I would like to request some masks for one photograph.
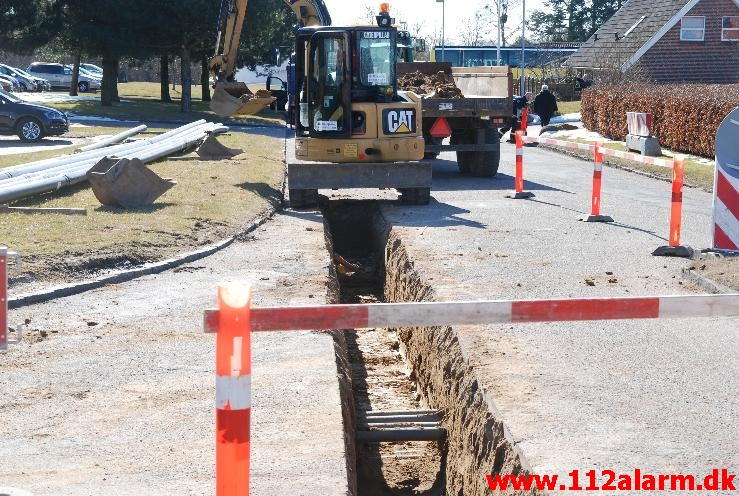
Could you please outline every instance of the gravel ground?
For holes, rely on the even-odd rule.
[[[29,338],[0,355],[0,424],[2,428],[0,485],[20,488],[38,495],[199,495],[214,493],[214,336],[202,334],[202,310],[215,304],[215,285],[224,280],[254,281],[256,305],[326,303],[330,259],[324,243],[322,218],[313,212],[280,214],[253,234],[253,239],[238,243],[208,258],[170,272],[11,312],[12,323],[31,318]],[[261,333],[254,336],[252,494],[265,496],[304,495],[345,495],[348,488],[341,407],[332,337],[322,333]]]
[[[471,353],[470,359],[525,456],[537,472],[565,475],[572,470],[609,469],[631,473],[636,468],[657,473],[702,473],[716,466],[736,471],[739,462],[737,380],[739,376],[737,321],[729,319],[698,319],[477,327],[459,328],[463,342]],[[495,298],[516,299],[530,298],[688,294],[700,291],[681,281],[680,270],[685,260],[651,257],[652,250],[666,242],[670,199],[670,184],[610,168],[604,170],[602,212],[617,219],[615,224],[591,224],[578,221],[587,215],[593,164],[536,148],[525,149],[526,188],[537,195],[532,201],[504,199],[513,186],[514,147],[504,144],[501,172],[494,180],[459,177],[452,154],[435,163],[432,205],[425,207],[401,207],[390,203],[383,206],[383,213],[401,237],[418,270],[435,289],[439,300]],[[683,241],[699,249],[708,246],[712,196],[697,189],[685,190]]]

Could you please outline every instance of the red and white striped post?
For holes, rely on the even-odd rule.
[[[669,245],[657,248],[653,253],[654,256],[667,256],[688,258],[692,257],[694,250],[687,246],[680,245],[682,218],[682,189],[684,185],[684,177],[685,159],[681,156],[676,156],[673,161],[673,171],[670,222]]]
[[[535,196],[533,193],[524,191],[523,160],[523,150],[524,146],[523,135],[523,131],[520,130],[515,132],[516,150],[515,177],[515,192],[511,195],[507,195],[507,198],[520,199],[527,199]]]
[[[7,268],[8,252],[7,247],[0,246],[0,350],[6,350],[8,342],[8,299],[7,295],[8,283],[8,272]]]
[[[613,218],[609,216],[601,215],[601,202],[602,180],[602,176],[604,156],[601,150],[604,146],[603,143],[596,143],[594,147],[594,165],[591,200],[591,214],[584,220],[587,222],[614,222]]]
[[[216,348],[216,496],[248,496],[250,477],[250,425],[251,403],[251,296],[249,286],[240,284],[219,285],[218,292],[219,320],[218,324]]]
[[[735,252],[739,251],[739,142],[736,138],[739,133],[739,107],[737,107],[724,119],[717,132],[715,142],[716,160],[712,228],[712,249],[719,251]]]

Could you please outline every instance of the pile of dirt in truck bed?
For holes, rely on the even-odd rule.
[[[245,103],[247,103],[253,99],[269,98],[272,97],[272,93],[268,90],[260,89],[256,93],[252,94],[253,93],[246,93],[239,98]]]
[[[452,77],[441,71],[434,75],[426,75],[417,70],[416,72],[405,74],[399,77],[398,81],[398,85],[401,90],[412,91],[420,95],[427,95],[431,97],[458,99],[465,98],[461,91],[456,85]]]

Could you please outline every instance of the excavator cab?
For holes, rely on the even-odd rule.
[[[296,41],[296,94],[292,97],[299,103],[296,124],[296,157],[304,160],[338,162],[390,162],[408,160],[418,160],[423,157],[423,140],[420,130],[420,100],[398,94],[396,72],[398,31],[390,25],[373,26],[305,28],[298,30]]]

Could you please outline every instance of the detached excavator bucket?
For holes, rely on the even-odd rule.
[[[250,91],[246,84],[239,82],[217,82],[210,103],[210,107],[213,112],[222,117],[245,115],[252,115],[257,113],[274,102],[276,98],[271,96],[271,92],[264,90],[260,90],[255,94]]]
[[[161,178],[147,167],[138,159],[122,159],[105,157],[86,173],[96,198],[104,205],[126,208],[137,208],[149,206],[158,198],[176,184],[175,180]]]

